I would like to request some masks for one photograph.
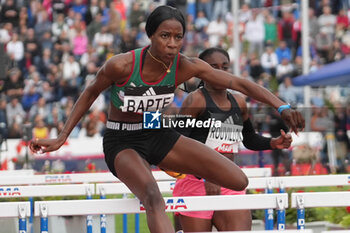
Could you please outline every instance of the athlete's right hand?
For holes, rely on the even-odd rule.
[[[35,138],[37,139],[32,140],[29,145],[30,150],[34,153],[38,153],[40,154],[57,150],[64,144],[65,140],[59,139],[61,138],[51,139],[41,139]]]

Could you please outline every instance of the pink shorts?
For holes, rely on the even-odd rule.
[[[186,175],[186,177],[182,179],[178,179],[176,182],[173,192],[173,196],[175,197],[180,196],[205,196],[206,194],[204,183],[203,179],[197,179],[195,176],[191,175]],[[194,211],[192,212],[177,212],[180,214],[186,216],[197,218],[207,219],[211,219],[213,215],[214,211]],[[236,191],[228,189],[221,187],[221,195],[241,195],[246,193],[245,190],[241,191]]]

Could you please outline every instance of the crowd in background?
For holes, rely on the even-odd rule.
[[[7,65],[7,72],[0,72],[0,128],[2,136],[8,138],[23,138],[23,124],[32,126],[34,138],[46,138],[59,133],[77,98],[81,92],[94,78],[96,73],[103,63],[113,55],[148,45],[149,41],[145,31],[145,21],[149,13],[160,4],[166,4],[179,8],[186,16],[187,29],[184,39],[182,53],[188,56],[196,56],[206,48],[215,46],[224,48],[229,52],[232,62],[239,62],[241,76],[267,87],[286,102],[301,106],[304,102],[303,88],[293,86],[293,78],[302,74],[301,13],[300,0],[240,0],[239,21],[239,34],[241,50],[239,61],[234,60],[233,19],[230,9],[231,0],[162,0],[158,1],[116,0],[0,0],[0,43],[1,63]],[[343,59],[350,54],[350,0],[310,0],[309,17],[310,31],[309,40],[311,61],[310,72],[317,70],[320,66]],[[338,140],[349,142],[345,131],[350,129],[350,111],[349,104],[339,103],[337,98],[332,104],[316,98],[313,102],[314,106],[312,126],[315,131],[334,131]],[[108,92],[104,92],[91,107],[89,112],[73,131],[71,137],[99,136],[103,133],[109,99]],[[178,90],[173,107],[179,107],[186,94]],[[259,105],[253,100],[248,100],[249,106],[255,109],[255,113],[259,113]],[[262,121],[261,130],[268,130],[268,121]],[[326,127],[321,127],[323,118],[331,119]],[[331,112],[329,106],[336,110]]]

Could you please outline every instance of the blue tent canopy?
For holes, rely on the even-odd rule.
[[[350,86],[350,58],[346,58],[346,59],[326,65],[314,72],[307,75],[303,75],[293,78],[293,84],[296,86],[305,86],[303,85],[318,86],[335,85]]]

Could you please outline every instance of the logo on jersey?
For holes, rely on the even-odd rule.
[[[161,127],[161,119],[160,121],[161,112],[160,114],[158,109],[156,112],[143,112],[143,128],[146,129],[160,129]]]
[[[175,85],[169,85],[167,86],[135,87],[130,86],[125,88],[123,99],[124,105],[120,107],[123,112],[133,112],[137,113],[150,112],[160,110],[164,108],[173,102],[174,96]]]
[[[230,115],[223,123],[222,121],[221,127],[210,127],[208,135],[205,144],[209,146],[211,148],[221,153],[237,153],[239,144],[243,139],[242,131],[243,127],[244,126],[235,124],[234,119]]]

